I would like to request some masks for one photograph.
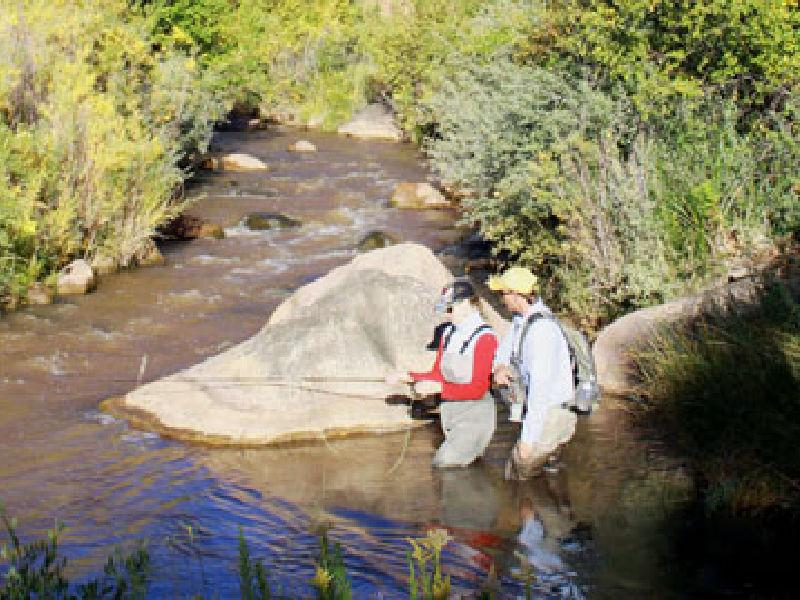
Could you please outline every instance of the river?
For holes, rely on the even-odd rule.
[[[275,306],[294,289],[352,258],[359,238],[377,229],[442,251],[459,237],[449,211],[400,211],[386,206],[396,183],[424,180],[425,172],[413,146],[348,140],[331,135],[278,128],[254,133],[218,133],[214,142],[219,149],[252,153],[271,165],[267,173],[202,173],[187,192],[202,197],[189,212],[224,225],[226,239],[163,244],[166,265],[121,272],[103,279],[97,292],[44,307],[29,307],[0,319],[0,498],[26,538],[41,534],[57,520],[67,525],[61,541],[74,578],[101,572],[105,555],[146,538],[153,561],[151,597],[238,597],[237,538],[240,527],[254,555],[263,558],[274,584],[293,597],[310,595],[318,527],[329,527],[331,539],[342,543],[356,598],[405,596],[407,537],[421,537],[431,525],[446,527],[454,538],[444,554],[444,567],[459,592],[475,591],[495,572],[501,598],[524,594],[518,576],[523,555],[539,566],[536,597],[674,597],[686,588],[686,575],[677,558],[673,533],[690,496],[689,476],[665,456],[657,439],[630,427],[624,411],[606,409],[580,421],[577,435],[566,449],[561,470],[528,483],[510,484],[502,480],[502,463],[515,434],[512,424],[502,424],[485,460],[468,469],[433,472],[428,465],[439,438],[435,425],[402,434],[264,449],[213,449],[171,440],[133,429],[97,409],[101,401],[211,356],[257,332]],[[299,229],[251,233],[237,224],[251,211],[279,211],[304,221]],[[285,149],[300,136],[317,144],[319,153],[294,155]]]

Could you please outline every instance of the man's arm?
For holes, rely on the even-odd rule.
[[[502,339],[497,349],[492,367],[493,377],[494,384],[498,386],[509,386],[514,375],[510,365],[512,351],[517,338],[517,333],[521,325],[521,319],[514,318],[506,334]]]

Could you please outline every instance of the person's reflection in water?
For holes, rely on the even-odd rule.
[[[520,519],[520,530],[517,538],[520,558],[527,563],[527,567],[519,571],[532,571],[539,583],[544,585],[550,593],[555,592],[559,597],[576,599],[584,597],[580,589],[573,580],[578,576],[564,561],[562,542],[568,538],[576,525],[566,491],[566,483],[563,472],[548,475],[542,479],[520,485],[518,500]]]
[[[495,562],[491,555],[507,546],[507,538],[495,532],[500,504],[509,499],[502,496],[509,491],[502,481],[492,475],[481,462],[462,469],[447,469],[440,471],[441,499],[442,504],[441,521],[435,525],[446,528],[453,538],[453,543],[450,550],[468,560],[487,574]]]

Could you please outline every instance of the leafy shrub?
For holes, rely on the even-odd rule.
[[[713,99],[676,110],[668,132],[643,128],[635,110],[618,92],[616,100],[584,80],[550,69],[521,65],[500,56],[491,64],[467,60],[425,105],[437,127],[426,147],[433,165],[444,179],[470,191],[465,220],[478,222],[484,234],[520,262],[545,275],[549,287],[543,291],[551,300],[588,320],[611,318],[622,311],[658,302],[699,285],[723,271],[730,260],[753,256],[795,220],[798,190],[791,162],[797,158],[797,133],[792,120],[783,113],[766,114],[763,128],[741,134],[733,104]]]
[[[524,61],[570,69],[573,73],[583,75],[588,69],[594,79],[608,86],[622,85],[643,117],[661,118],[672,113],[675,101],[703,98],[710,89],[736,101],[743,107],[754,108],[770,105],[796,83],[800,65],[800,39],[797,35],[800,13],[792,2],[751,0],[705,0],[698,2],[623,0],[558,0],[549,3],[520,46],[519,55]]]
[[[178,164],[187,153],[203,151],[211,134],[210,123],[219,113],[220,104],[206,89],[206,82],[196,70],[193,59],[164,45],[155,53],[148,38],[150,26],[144,19],[131,16],[124,1],[89,2],[79,7],[35,0],[14,5],[0,15],[0,234],[0,303],[21,294],[27,282],[46,276],[73,257],[103,254],[126,266],[156,228],[182,208],[175,194],[185,175]]]

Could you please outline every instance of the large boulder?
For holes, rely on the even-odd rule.
[[[441,287],[453,277],[427,248],[414,244],[401,244],[358,256],[350,263],[301,288],[277,308],[264,328],[256,336],[229,350],[181,372],[136,389],[115,405],[124,414],[137,414],[155,428],[183,437],[227,444],[266,444],[320,438],[362,432],[381,432],[407,428],[413,424],[407,414],[407,406],[386,404],[385,397],[404,390],[383,384],[383,377],[392,370],[428,368],[433,355],[425,349],[435,324],[432,307]]]
[[[401,141],[403,137],[402,131],[398,126],[391,110],[383,104],[375,103],[367,106],[358,113],[347,123],[339,127],[337,131],[339,134],[362,139],[379,139],[395,141]]]
[[[448,200],[436,189],[430,183],[401,183],[396,188],[390,201],[391,205],[397,208],[408,209],[430,209],[447,208],[451,206]]]
[[[61,270],[58,275],[56,288],[59,295],[75,295],[89,293],[95,286],[96,282],[93,270],[89,263],[83,259],[79,259],[70,263]]]
[[[663,328],[688,323],[702,315],[728,311],[735,307],[747,306],[756,302],[762,283],[760,277],[754,276],[714,287],[695,295],[682,298],[663,304],[638,310],[621,317],[601,330],[593,346],[593,351],[599,383],[605,393],[625,395],[637,392],[639,385],[635,363],[635,352],[649,343]]]

